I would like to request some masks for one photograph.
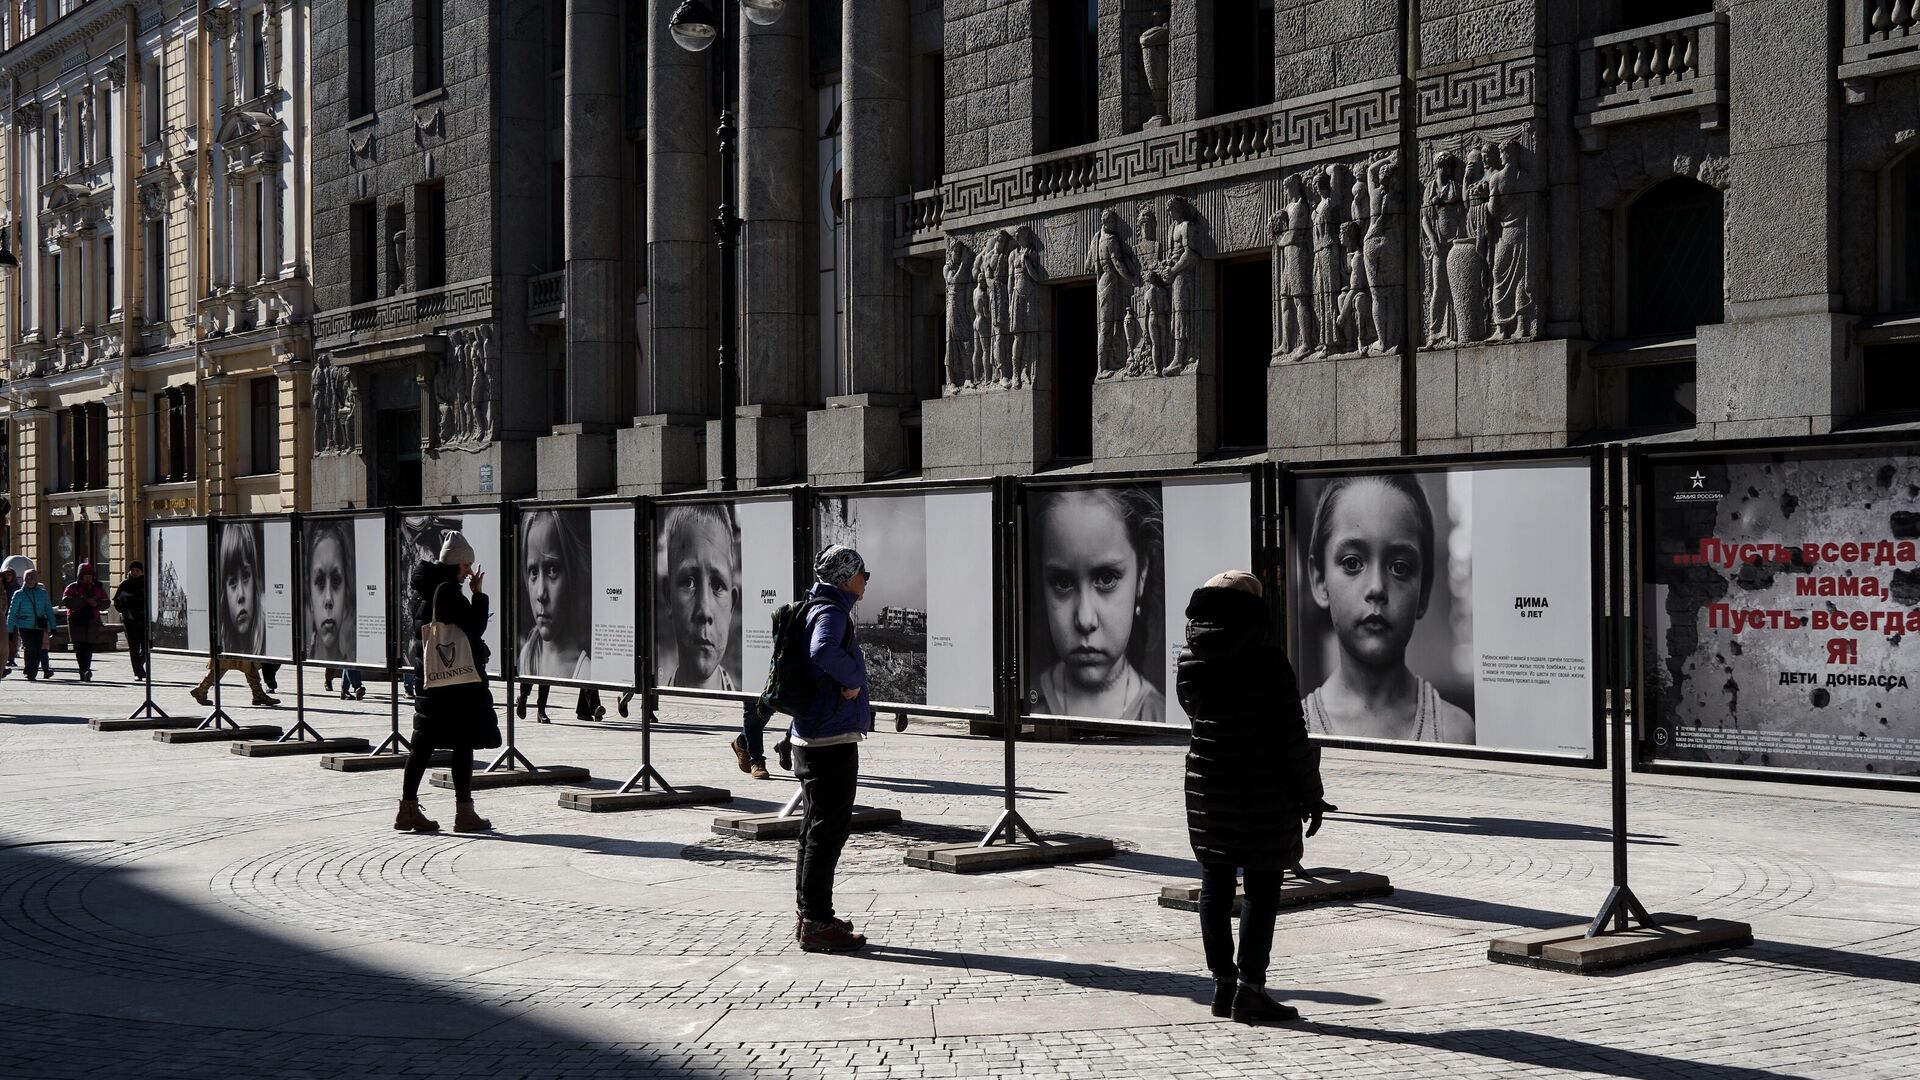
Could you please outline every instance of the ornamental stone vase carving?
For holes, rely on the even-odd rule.
[[[1169,28],[1165,23],[1148,28],[1140,37],[1141,60],[1152,103],[1153,113],[1143,124],[1144,129],[1165,126],[1168,122],[1168,54]]]

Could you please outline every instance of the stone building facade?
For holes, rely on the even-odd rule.
[[[5,306],[10,405],[6,457],[21,545],[50,543],[56,519],[112,522],[117,504],[185,509],[366,504],[682,490],[711,484],[720,463],[719,272],[711,221],[724,193],[741,215],[737,453],[743,485],[1552,447],[1605,438],[1785,435],[1907,423],[1919,408],[1919,173],[1907,155],[1920,124],[1920,41],[1913,5],[1884,0],[1597,0],[1380,0],[792,0],[772,25],[737,23],[739,185],[722,193],[712,51],[683,52],[665,31],[675,0],[350,0],[318,6],[133,5],[7,3],[5,210],[22,257]],[[46,176],[40,117],[103,102],[140,120],[147,67],[114,58],[169,40],[164,135]],[[54,413],[92,401],[103,408],[107,486],[73,489],[58,468]],[[247,472],[233,419],[266,406],[261,375],[277,378],[283,468],[273,482]],[[191,481],[118,466],[185,421],[198,433]],[[49,276],[89,281],[108,267],[112,251],[113,287],[61,285],[57,303],[106,305],[52,320]],[[268,85],[254,84],[253,10],[276,29]],[[144,252],[163,246],[168,301],[150,306]]]
[[[310,294],[306,5],[305,0],[238,0],[120,4],[74,0],[14,0],[0,12],[0,212],[17,266],[0,270],[0,442],[0,481],[10,503],[0,547],[36,558],[51,578],[70,579],[75,564],[91,558],[117,574],[138,549],[147,517],[304,509],[307,502],[304,411]]]

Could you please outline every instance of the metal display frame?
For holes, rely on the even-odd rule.
[[[1632,508],[1630,528],[1623,533],[1623,556],[1631,585],[1628,590],[1623,649],[1634,710],[1632,766],[1636,772],[1850,788],[1920,791],[1920,775],[1896,776],[1769,766],[1680,761],[1658,756],[1651,737],[1652,723],[1641,724],[1639,708],[1652,698],[1645,693],[1647,673],[1657,661],[1648,654],[1648,637],[1642,632],[1641,605],[1650,585],[1649,560],[1654,557],[1653,514],[1638,512],[1650,504],[1646,496],[1655,465],[1674,458],[1702,459],[1878,450],[1920,456],[1920,437],[1912,432],[1866,432],[1808,437],[1794,440],[1768,439],[1721,440],[1628,447],[1626,473]]]
[[[197,651],[191,648],[160,647],[153,644],[153,626],[156,622],[156,602],[161,567],[155,565],[149,574],[154,580],[148,587],[149,619],[149,641],[148,650],[150,654],[211,658],[214,641],[211,588],[213,568],[209,565],[206,580],[201,584],[208,589],[208,649]],[[162,529],[199,526],[210,539],[213,535],[212,516],[174,518],[151,518],[144,522],[142,538],[146,557],[142,562],[153,563],[154,533]]]
[[[296,627],[296,651],[302,655],[304,664],[374,673],[387,676],[391,680],[397,677],[394,650],[395,630],[391,616],[392,600],[384,595],[391,589],[390,568],[393,562],[393,537],[394,529],[392,508],[383,507],[367,510],[305,513],[301,515],[299,577],[302,593],[309,573],[308,561],[311,555],[311,529],[317,523],[345,522],[350,523],[367,520],[379,520],[381,524],[383,564],[379,577],[383,594],[382,613],[386,619],[385,658],[380,663],[365,663],[358,660],[346,661],[317,658],[309,655],[305,627]],[[356,586],[361,581],[357,559],[357,543],[356,539]],[[306,614],[303,602],[301,609],[302,617]]]
[[[213,536],[212,548],[215,558],[209,565],[209,613],[210,637],[218,641],[220,620],[212,604],[219,591],[220,574],[217,560],[221,531],[232,525],[262,525],[273,523],[284,522],[289,525],[288,556],[292,564],[293,580],[290,584],[294,608],[290,655],[257,654],[226,650],[224,641],[220,643],[222,656],[229,659],[249,661],[266,664],[295,664],[303,643],[300,639],[301,600],[304,592],[301,556],[301,526],[304,515],[298,512],[290,514],[215,515],[206,518]],[[263,565],[265,552],[263,547],[261,558]],[[259,616],[264,618],[264,609]]]
[[[1356,459],[1281,465],[1273,493],[1274,551],[1278,556],[1279,598],[1276,610],[1289,657],[1298,656],[1299,644],[1292,614],[1292,572],[1296,559],[1294,502],[1300,479],[1387,472],[1426,473],[1505,466],[1584,465],[1589,469],[1589,497],[1594,510],[1590,523],[1590,554],[1591,655],[1587,663],[1590,676],[1590,753],[1585,757],[1574,754],[1310,734],[1310,739],[1319,746],[1427,756],[1520,762],[1600,770],[1607,766],[1606,695],[1609,679],[1606,648],[1610,638],[1607,601],[1608,575],[1598,571],[1610,550],[1607,537],[1606,446],[1546,450]]]
[[[971,492],[988,495],[990,531],[998,520],[994,515],[996,480],[975,478],[931,481],[890,481],[864,485],[843,485],[800,488],[805,494],[805,521],[810,539],[817,530],[819,505],[824,498],[885,498],[920,497],[939,492]],[[998,655],[997,651],[988,661],[988,704],[976,708],[871,700],[873,713],[959,720],[992,719],[999,713],[994,686]],[[796,537],[795,556],[797,584],[804,590],[810,582],[814,546],[798,544]],[[994,632],[1000,631],[996,622]]]
[[[1265,579],[1268,568],[1261,564],[1268,549],[1266,523],[1262,519],[1262,476],[1271,469],[1271,463],[1257,462],[1225,466],[1057,475],[1013,478],[1012,543],[1004,555],[1019,564],[1011,578],[1016,583],[1009,627],[1003,629],[1017,658],[1011,665],[1019,677],[1016,715],[1023,721],[1039,720],[1081,731],[1118,733],[1132,735],[1155,732],[1188,733],[1188,724],[1171,722],[1151,723],[1028,711],[1032,689],[1027,682],[1025,659],[1029,653],[1026,615],[1028,607],[1027,557],[1030,536],[1029,497],[1035,491],[1066,490],[1136,484],[1241,478],[1247,482],[1250,520],[1249,549],[1250,572]],[[1162,690],[1170,704],[1175,696],[1171,684]],[[1164,648],[1174,650],[1181,644],[1169,639]],[[1163,578],[1167,570],[1163,544],[1162,567]]]
[[[495,531],[502,565],[484,568],[484,572],[497,582],[491,594],[497,600],[501,588],[508,587],[514,579],[511,567],[511,553],[507,545],[506,519],[510,516],[511,503],[504,501],[428,504],[392,507],[394,533],[391,544],[394,557],[390,561],[390,588],[394,601],[389,625],[394,627],[402,675],[407,665],[406,646],[411,640],[411,634],[402,630],[411,623],[411,613],[404,609],[404,596],[413,563],[402,559],[401,534],[406,519],[415,516],[456,516],[472,514],[494,514],[499,518]],[[507,666],[506,657],[510,652],[504,611],[494,611],[494,623],[500,630],[502,644],[499,655],[493,658],[495,670],[483,671],[482,675],[490,682],[505,682]],[[473,535],[463,524],[462,534]]]

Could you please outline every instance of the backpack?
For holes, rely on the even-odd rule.
[[[797,717],[809,707],[817,693],[810,661],[809,642],[809,623],[813,611],[828,601],[817,598],[808,598],[781,605],[772,615],[773,650],[766,683],[758,699],[761,710],[769,714],[776,712]]]

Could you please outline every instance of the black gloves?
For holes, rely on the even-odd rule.
[[[1322,825],[1323,814],[1337,812],[1339,808],[1321,799],[1317,805],[1302,810],[1302,817],[1307,823],[1305,837],[1312,837],[1319,831]]]

